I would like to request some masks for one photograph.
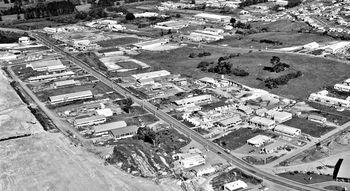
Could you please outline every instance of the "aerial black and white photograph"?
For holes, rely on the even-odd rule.
[[[350,189],[350,0],[0,0],[0,191],[345,191]]]

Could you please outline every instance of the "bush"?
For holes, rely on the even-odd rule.
[[[134,20],[136,18],[134,14],[132,13],[127,13],[125,17],[126,20],[131,21],[129,20]]]
[[[236,76],[243,76],[241,77],[246,76],[250,75],[249,74],[248,72],[242,69],[237,68],[233,68],[235,69],[231,70],[231,73]]]

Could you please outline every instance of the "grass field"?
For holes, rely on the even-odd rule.
[[[305,184],[311,184],[324,182],[333,181],[333,180],[332,176],[326,175],[320,175],[312,173],[308,175],[309,174],[299,173],[288,172],[279,174],[278,175],[291,180]]]
[[[268,28],[266,29],[270,32],[296,32],[300,30],[301,29],[311,29],[311,27],[307,24],[304,22],[293,22],[289,20],[277,20],[279,21],[271,22],[251,22],[250,24],[253,28],[256,27],[261,28]]]
[[[122,38],[111,39],[97,42],[97,44],[101,46],[102,47],[108,47],[121,46],[123,45],[135,43],[139,41],[139,39],[131,37],[120,37]]]
[[[122,62],[117,62],[116,64],[120,66],[125,69],[132,69],[141,67],[140,65],[134,62],[130,61],[126,61]]]
[[[301,132],[304,133],[308,134],[314,137],[319,137],[334,129],[335,129],[335,127],[323,126],[321,124],[314,122],[308,120],[303,118],[292,118],[292,119],[283,123],[283,124],[301,129]]]
[[[220,145],[226,149],[233,150],[234,150],[246,144],[246,141],[251,138],[257,135],[264,135],[271,136],[271,137],[275,136],[274,134],[258,129],[252,129],[242,128],[228,134],[225,136],[218,139],[215,139],[214,142]]]
[[[270,48],[268,49],[275,48],[281,48],[302,45],[313,42],[325,42],[335,40],[329,36],[316,34],[307,33],[285,32],[265,32],[263,33],[257,33],[244,36],[235,36],[226,38],[220,41],[215,42],[211,44],[227,44],[233,47],[256,48],[261,49]],[[275,45],[267,43],[260,43],[259,40],[269,40],[278,42],[282,43],[279,45]],[[302,41],[299,39],[303,39]]]
[[[326,86],[330,86],[349,77],[350,66],[339,62],[327,60],[320,58],[301,55],[295,55],[280,53],[252,52],[254,53],[245,53],[238,57],[228,60],[235,66],[243,69],[249,72],[251,75],[244,77],[238,77],[232,76],[231,78],[246,85],[257,88],[265,89],[275,94],[291,98],[304,100],[312,93],[321,90]],[[212,61],[216,62],[219,57],[227,55],[234,52],[228,48],[227,49],[203,48],[186,47],[164,52],[151,52],[145,51],[134,57],[154,67],[162,68],[170,71],[175,74],[178,73],[190,76],[195,78],[206,77],[204,76],[212,77],[219,76],[213,73],[205,73],[196,68],[199,62],[204,61]],[[267,73],[261,69],[265,66],[270,66],[270,60],[272,56],[279,56],[282,62],[284,62],[290,65],[294,68],[301,71],[303,75],[299,78],[290,80],[287,85],[280,86],[274,89],[267,89],[262,82],[256,79],[258,77],[264,77]],[[191,52],[203,52],[204,50],[212,53],[211,56],[200,58],[193,58],[191,59],[188,57]]]
[[[103,83],[102,82],[98,82],[95,84],[90,84],[78,86],[67,87],[38,92],[36,94],[39,99],[44,102],[47,101],[50,96],[53,96],[65,94],[77,92],[89,90],[93,91],[92,92],[95,96],[98,94],[104,94],[108,92],[113,92],[113,89],[112,89]],[[121,97],[124,97],[117,93],[115,93]]]

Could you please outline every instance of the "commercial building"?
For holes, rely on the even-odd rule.
[[[66,71],[66,72],[51,74],[42,75],[31,77],[27,79],[30,82],[47,81],[48,81],[57,79],[70,77],[75,75],[76,74],[72,71]]]
[[[211,42],[220,40],[224,38],[224,36],[220,35],[214,35],[205,33],[202,31],[198,31],[198,30],[194,32],[189,33],[191,34],[187,36],[188,39],[196,42]]]
[[[224,184],[224,190],[227,191],[232,191],[244,189],[248,187],[248,186],[245,182],[241,180],[239,180],[229,183]]]
[[[267,154],[270,154],[278,150],[279,149],[283,148],[286,144],[282,142],[274,142],[270,144],[265,146],[265,147],[261,149],[261,151]]]
[[[57,88],[71,86],[80,84],[79,83],[79,81],[74,81],[76,80],[73,79],[69,80],[57,81],[53,83],[54,87]]]
[[[350,106],[350,97],[345,98],[347,99],[343,99],[327,96],[328,92],[329,91],[324,90],[317,93],[314,93],[310,94],[309,99],[311,101],[317,102],[322,104],[331,106],[344,107],[349,108]]]
[[[225,23],[229,23],[231,18],[231,16],[227,16],[214,14],[204,13],[200,13],[193,16],[197,19],[203,20],[208,22]]]
[[[350,86],[346,84],[335,84],[334,87],[334,89],[339,90],[337,91],[350,92]]]
[[[279,123],[282,123],[291,119],[292,119],[292,115],[291,113],[282,111],[282,112],[274,110],[270,110],[266,112],[267,116],[274,120],[275,121]]]
[[[140,79],[136,81],[142,86],[147,85],[153,85],[155,83],[154,79],[150,78],[146,78],[148,79]]]
[[[118,121],[116,122],[108,123],[96,126],[93,127],[94,131],[94,135],[96,136],[100,136],[110,133],[108,132],[115,129],[127,127],[127,125],[125,121]],[[103,114],[102,116],[104,117]]]
[[[343,182],[347,182],[350,183],[350,158],[348,157],[343,159],[344,158],[339,159],[335,166],[333,173],[333,179],[339,181]]]
[[[78,100],[89,99],[89,98],[93,98],[93,95],[91,91],[90,90],[86,90],[86,91],[77,92],[73,93],[65,94],[54,96],[49,97],[50,102],[51,104],[55,104],[67,102]]]
[[[165,70],[159,70],[161,71],[156,71],[144,73],[136,74],[135,74],[131,76],[137,80],[141,80],[150,79],[156,78],[163,77],[171,75],[171,73]]]
[[[202,95],[191,97],[178,100],[175,101],[175,104],[179,106],[183,106],[191,104],[198,104],[212,101],[212,96],[207,94],[203,95]]]
[[[95,110],[96,115],[102,115],[106,117],[114,116],[113,115],[113,111],[109,108],[105,108],[101,109]]]
[[[157,28],[167,30],[179,30],[179,29],[187,27],[189,23],[188,21],[172,20],[168,21],[162,22],[156,24],[154,27]]]
[[[85,118],[75,119],[74,122],[74,126],[77,127],[82,127],[96,125],[101,124],[106,122],[106,117],[104,116],[96,115],[94,116],[87,117]]]
[[[256,136],[251,138],[247,140],[247,144],[257,147],[260,147],[264,145],[265,143],[270,142],[273,140],[269,137],[264,135],[256,135]]]
[[[133,45],[136,47],[142,49],[151,49],[155,47],[161,46],[169,42],[169,39],[163,38],[159,39],[157,39],[148,41],[140,42]]]
[[[209,164],[204,164],[206,165],[202,165],[194,167],[193,169],[196,173],[196,176],[200,177],[201,176],[213,173],[216,171],[215,167],[213,167],[213,166]]]
[[[138,126],[126,126],[128,127],[124,127],[111,130],[112,135],[117,139],[122,139],[134,136],[134,135],[138,133],[137,132],[139,128]]]
[[[255,116],[249,120],[249,123],[256,126],[260,128],[267,129],[272,129],[275,125],[275,121],[266,118]]]
[[[301,135],[301,131],[300,129],[288,126],[279,124],[280,125],[275,126],[273,130],[276,132],[290,136],[297,136]]]
[[[24,37],[20,37],[18,40],[18,43],[22,45],[29,45],[31,42],[29,37],[23,36]]]
[[[327,120],[328,119],[322,116],[311,114],[307,116],[308,120],[319,123],[325,123]]]
[[[180,153],[175,155],[175,158],[178,158],[179,164],[182,165],[183,168],[189,168],[205,164],[205,158],[201,154],[193,153]]]
[[[215,123],[218,126],[225,128],[225,129],[234,127],[236,125],[242,122],[242,120],[240,116],[234,116],[229,118],[228,118]]]
[[[53,60],[47,60],[32,62],[28,64],[26,64],[26,67],[29,67],[36,71],[46,71],[50,72],[61,71],[66,69],[66,66],[62,64],[61,60],[57,59]]]

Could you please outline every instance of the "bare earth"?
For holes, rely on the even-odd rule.
[[[36,121],[34,117],[22,102],[8,83],[2,72],[0,72],[0,132],[1,138],[13,137],[30,132],[32,135],[25,137],[0,141],[0,191],[7,191],[93,191],[148,191],[146,190],[159,191],[164,190],[168,191],[182,190],[172,181],[163,181],[160,185],[156,185],[153,181],[132,176],[112,166],[104,166],[102,159],[80,147],[75,147],[71,145],[69,140],[60,133],[51,133],[45,132],[39,123],[31,124]]]

